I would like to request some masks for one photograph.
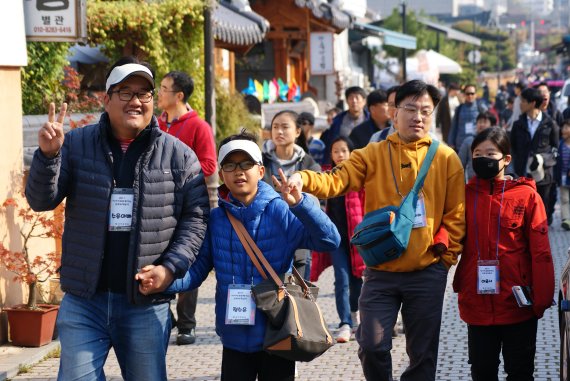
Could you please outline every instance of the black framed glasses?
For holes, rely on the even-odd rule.
[[[126,102],[130,102],[136,94],[138,100],[142,103],[148,103],[152,101],[154,94],[154,90],[135,92],[127,90],[122,89],[120,90],[112,91],[109,93],[117,93],[120,100]]]
[[[222,164],[222,170],[225,172],[233,172],[239,165],[239,168],[245,171],[250,169],[257,164],[253,161],[249,160],[237,163],[233,162],[229,162]]]

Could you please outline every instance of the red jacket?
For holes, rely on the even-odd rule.
[[[363,217],[364,191],[356,192],[352,191],[345,194],[345,205],[347,218],[348,232],[348,237],[350,238],[354,232],[356,225],[361,222]],[[321,273],[329,266],[332,264],[329,253],[312,252],[311,275],[311,281],[316,281]],[[356,277],[360,278],[364,269],[366,267],[362,259],[355,246],[350,243],[350,259],[352,274]]]
[[[201,119],[193,109],[172,122],[169,129],[167,125],[167,115],[164,111],[158,120],[160,129],[178,138],[192,149],[196,154],[201,165],[204,176],[211,176],[217,169],[216,147],[211,127],[208,123]]]
[[[545,310],[551,306],[554,293],[554,272],[548,236],[547,219],[543,203],[537,192],[534,180],[523,178],[512,180],[483,180],[474,176],[466,186],[466,216],[467,232],[463,252],[454,277],[453,286],[458,295],[460,317],[468,324],[477,325],[498,325],[513,324],[527,320],[533,317],[541,318]],[[497,236],[499,235],[498,249],[500,290],[498,295],[477,294],[477,240],[482,260],[496,260]],[[511,288],[515,286],[531,286],[533,306],[529,307],[518,307]],[[504,184],[504,195],[500,217],[500,229],[498,232],[499,216]]]

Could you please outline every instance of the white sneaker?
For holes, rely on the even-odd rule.
[[[347,324],[343,324],[340,328],[338,334],[335,340],[339,343],[344,343],[349,342],[351,335],[351,327]]]

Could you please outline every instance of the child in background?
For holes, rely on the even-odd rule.
[[[561,203],[560,207],[562,223],[561,226],[564,230],[570,230],[570,119],[566,119],[561,127],[561,138],[559,149],[558,151],[559,155],[557,159],[556,173],[557,181],[560,187],[560,199]]]
[[[265,167],[265,173],[263,179],[268,184],[273,185],[272,176],[277,176],[280,168],[288,176],[297,171],[305,169],[310,169],[316,171],[320,171],[321,167],[307,152],[306,148],[306,140],[299,121],[299,117],[296,112],[288,110],[284,110],[277,113],[273,118],[271,124],[271,143],[263,153],[263,164]],[[308,280],[310,276],[311,258],[311,254],[309,250],[299,249],[295,254],[294,266],[304,278]],[[308,195],[315,204],[319,204],[318,199],[310,195]],[[305,144],[304,149],[302,144]]]
[[[458,152],[458,155],[464,167],[465,173],[466,182],[475,175],[472,165],[471,145],[475,137],[474,135],[468,134],[465,138]],[[492,127],[496,126],[497,120],[493,114],[489,112],[483,112],[479,113],[476,119],[476,129],[475,133],[477,134],[486,129]]]
[[[506,132],[502,127],[488,128],[477,135],[472,144],[473,166],[476,175],[466,186],[466,217],[467,231],[463,251],[453,282],[454,291],[458,293],[458,303],[460,316],[468,325],[468,345],[472,379],[476,381],[498,380],[498,372],[501,350],[508,380],[533,380],[538,320],[552,304],[554,292],[554,272],[548,234],[547,218],[542,200],[536,190],[535,180],[505,176],[505,169],[511,160],[510,143]],[[518,305],[513,290],[514,285],[528,290],[532,305]]]
[[[364,191],[358,192],[350,191],[346,195],[328,199],[326,203],[326,212],[337,228],[341,237],[341,243],[338,249],[330,253],[335,276],[335,294],[336,308],[340,319],[339,330],[336,339],[338,343],[345,343],[350,340],[352,330],[355,330],[359,323],[358,310],[358,302],[362,286],[362,273],[365,268],[363,260],[355,247],[349,243],[357,224],[361,222],[363,217]],[[352,150],[352,142],[346,137],[339,137],[331,144],[331,159],[334,166],[338,166],[349,157]]]
[[[265,171],[262,161],[262,155],[254,136],[242,131],[242,133],[228,137],[221,142],[218,156],[220,177],[224,183],[219,189],[219,207],[212,210],[205,239],[198,256],[184,278],[176,280],[167,292],[181,292],[198,287],[207,277],[211,270],[215,268],[216,284],[216,332],[220,337],[223,345],[221,381],[294,381],[295,362],[262,351],[266,325],[266,316],[256,309],[253,300],[248,301],[247,310],[255,309],[254,317],[248,312],[236,315],[236,309],[227,308],[233,301],[234,290],[249,289],[263,280],[243,247],[226,214],[228,212],[241,221],[277,274],[290,271],[295,249],[300,248],[325,251],[336,249],[341,239],[334,225],[321,209],[297,189],[290,189],[285,182],[281,183],[274,177],[275,184],[281,192],[281,196],[270,186],[262,181]],[[144,290],[142,283],[139,289]],[[280,171],[282,180],[284,174]]]

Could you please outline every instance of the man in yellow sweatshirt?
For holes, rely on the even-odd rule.
[[[359,355],[366,380],[392,380],[392,364],[390,351],[392,347],[392,331],[401,306],[410,364],[401,376],[400,381],[422,381],[435,380],[443,301],[449,267],[456,264],[465,230],[464,205],[465,201],[463,168],[459,159],[451,148],[440,144],[427,175],[416,207],[416,223],[411,233],[408,247],[400,257],[392,261],[367,268],[363,275],[364,283],[359,301],[361,323],[355,336],[359,344]],[[441,97],[438,89],[419,80],[413,80],[402,85],[396,95],[396,119],[399,130],[382,142],[374,143],[353,152],[350,158],[332,170],[324,173],[305,171],[294,173],[289,180],[289,185],[298,187],[320,198],[331,198],[353,191],[366,190],[365,209],[367,213],[391,205],[397,206],[412,188],[432,140],[429,133],[433,118],[433,111]],[[440,254],[433,250],[434,236],[441,226],[449,233],[448,251]]]

